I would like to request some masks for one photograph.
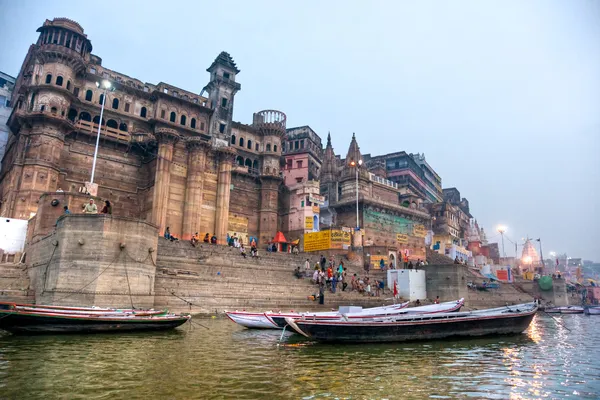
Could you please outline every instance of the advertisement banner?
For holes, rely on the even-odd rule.
[[[413,228],[413,235],[417,237],[425,238],[427,235],[427,231],[424,225],[420,224],[415,224]]]
[[[398,244],[407,244],[408,242],[408,235],[404,234],[396,234],[396,240]]]
[[[309,229],[312,230],[314,226],[313,219],[312,217],[305,217],[305,229]]]
[[[351,233],[340,230],[330,230],[330,236],[331,240],[330,241],[332,249],[348,249],[351,244]]]
[[[305,233],[304,236],[304,252],[320,251],[329,249],[331,242],[330,231],[323,231],[319,232]]]
[[[384,265],[387,266],[389,265],[388,256],[382,255],[371,255],[370,260],[372,270],[373,269],[381,269],[380,265],[382,259],[384,261]]]
[[[320,213],[320,207],[318,206],[313,205],[312,208],[313,213],[318,214]]]
[[[325,204],[324,203],[324,196],[319,195],[315,194],[310,194],[309,197],[309,201],[314,204],[321,205]]]

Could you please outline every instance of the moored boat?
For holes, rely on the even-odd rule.
[[[585,315],[600,315],[600,306],[588,306],[584,308],[584,311]]]
[[[465,312],[430,314],[414,314],[382,318],[374,321],[318,321],[288,318],[286,322],[298,332],[309,338],[319,341],[328,342],[362,343],[369,342],[397,342],[417,340],[430,340],[458,336],[478,336],[522,333],[530,324],[537,310],[537,303],[527,303],[513,306],[508,306],[492,309]]]
[[[584,308],[580,306],[563,306],[559,307],[554,307],[547,309],[543,310],[547,313],[552,314],[581,314],[584,312]]]
[[[297,319],[301,318],[313,320],[365,320],[374,319],[398,315],[411,314],[428,314],[448,312],[455,312],[460,310],[464,304],[464,299],[462,299],[454,301],[415,307],[407,307],[408,303],[402,303],[402,307],[381,307],[370,309],[366,309],[358,312],[344,313],[337,312],[333,313],[305,313],[298,316],[293,316],[271,313],[265,313],[265,317],[282,329],[287,325],[286,318],[292,318]]]
[[[257,312],[233,311],[231,312],[226,312],[227,317],[234,322],[247,328],[272,329],[281,329],[285,325],[284,318],[299,318],[308,313],[301,313],[291,311],[287,313],[277,312]],[[376,313],[386,313],[392,310],[397,310],[407,307],[409,302],[399,304],[363,309],[360,307],[350,307],[350,309],[355,309],[355,312]],[[342,307],[337,311],[310,313],[308,314],[316,318],[330,319],[339,317],[344,308]],[[267,317],[267,315],[280,319],[283,325],[281,326],[274,322],[274,318]]]
[[[168,310],[141,309],[122,309],[112,308],[90,307],[72,307],[60,306],[46,305],[24,304],[8,302],[0,302],[0,308],[5,309],[9,309],[13,306],[17,310],[42,313],[45,312],[65,314],[94,315],[119,315],[128,314],[141,316],[164,315],[168,313]]]
[[[17,334],[66,333],[118,332],[135,331],[164,330],[176,328],[192,318],[188,315],[179,315],[171,314],[163,315],[141,316],[129,314],[111,315],[58,313],[50,312],[36,312],[20,310],[14,307],[1,307],[0,312],[0,329]]]

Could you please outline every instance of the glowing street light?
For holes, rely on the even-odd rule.
[[[502,239],[502,243],[503,257],[505,258],[506,256],[504,244],[504,233],[505,233],[507,229],[506,226],[502,225],[500,225],[497,227],[497,231],[501,234]]]

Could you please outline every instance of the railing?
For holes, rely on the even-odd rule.
[[[398,189],[398,184],[389,180],[383,178],[376,175],[372,173],[369,173],[371,181],[376,182],[383,185],[397,189]]]
[[[121,141],[129,142],[131,135],[127,132],[123,131],[103,125],[101,130],[101,134]],[[82,131],[88,132],[94,135],[97,134],[98,128],[98,124],[89,121],[79,120],[76,124],[77,128]]]

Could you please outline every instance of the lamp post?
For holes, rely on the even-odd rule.
[[[107,80],[103,80],[102,83],[96,82],[96,85],[99,89],[101,86],[104,90],[104,93],[102,95],[101,112],[98,127],[97,137],[96,141],[91,174],[90,183],[90,187],[93,187],[94,181],[96,163],[99,145],[99,141],[101,132],[102,121],[103,117],[103,112],[105,107],[106,97],[107,91],[112,89],[111,83]]]
[[[351,160],[350,165],[353,167],[357,167],[355,168],[356,180],[356,231],[360,231],[359,216],[359,179],[358,181],[359,176],[358,171],[361,166],[362,166],[363,160],[359,159],[357,162],[353,160]]]
[[[504,244],[504,234],[506,231],[506,227],[501,225],[497,227],[497,231],[501,234],[502,240],[502,247],[503,257],[506,258],[506,256]]]
[[[541,238],[538,238],[537,241],[539,242],[540,250],[540,257],[542,265],[543,270],[545,273],[545,263],[542,249],[542,245]]]

